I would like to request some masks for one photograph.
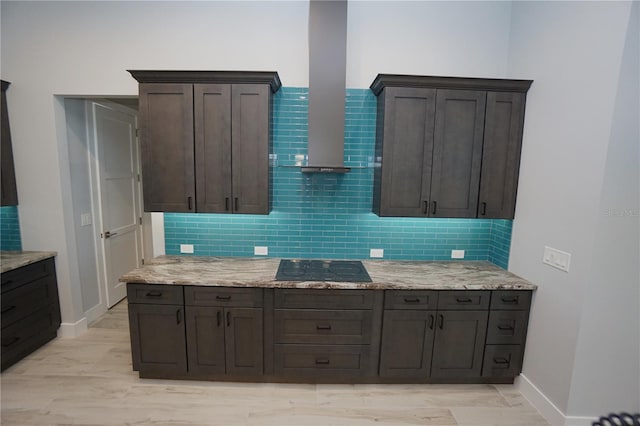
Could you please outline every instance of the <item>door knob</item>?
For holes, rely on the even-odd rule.
[[[117,235],[117,233],[113,232],[113,233],[109,231],[106,231],[102,234],[103,238],[107,239],[113,236]]]

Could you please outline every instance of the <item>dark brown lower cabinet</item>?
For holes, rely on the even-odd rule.
[[[259,308],[231,308],[186,306],[187,351],[190,373],[245,375],[260,375],[263,371],[263,342],[262,337],[263,319],[263,310]]]
[[[187,373],[186,338],[184,320],[184,307],[180,305],[138,304],[129,304],[129,312],[130,330],[132,347],[133,369],[139,371],[141,375],[147,373],[151,374],[182,375]]]

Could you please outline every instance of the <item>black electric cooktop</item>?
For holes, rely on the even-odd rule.
[[[372,281],[361,261],[321,260],[300,260],[296,259],[292,260],[285,259],[280,262],[275,279],[281,281],[324,281],[347,282],[370,282]]]

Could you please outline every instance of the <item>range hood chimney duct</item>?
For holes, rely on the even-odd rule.
[[[346,67],[347,7],[347,0],[310,0],[309,19],[309,69],[308,166],[302,167],[302,172],[347,173],[350,169],[344,166],[344,133],[345,111]]]

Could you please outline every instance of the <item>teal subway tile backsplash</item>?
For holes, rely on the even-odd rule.
[[[488,260],[504,268],[507,264],[511,234],[511,221],[478,219],[381,218],[372,213],[373,166],[376,120],[376,99],[369,89],[346,89],[345,166],[353,168],[348,174],[302,174],[300,169],[292,166],[305,164],[307,151],[307,135],[308,89],[284,87],[275,95],[273,117],[273,143],[276,156],[271,193],[273,210],[268,216],[253,215],[199,214],[165,213],[165,248],[167,254],[179,254],[179,244],[194,244],[194,255],[229,256],[253,256],[254,246],[269,246],[269,257],[306,258],[367,259],[371,248],[382,248],[386,259],[409,260],[449,260],[452,249],[465,249],[465,260]]]
[[[7,206],[3,207],[0,207],[0,250],[22,250],[21,240],[21,236],[19,222],[17,206]]]

